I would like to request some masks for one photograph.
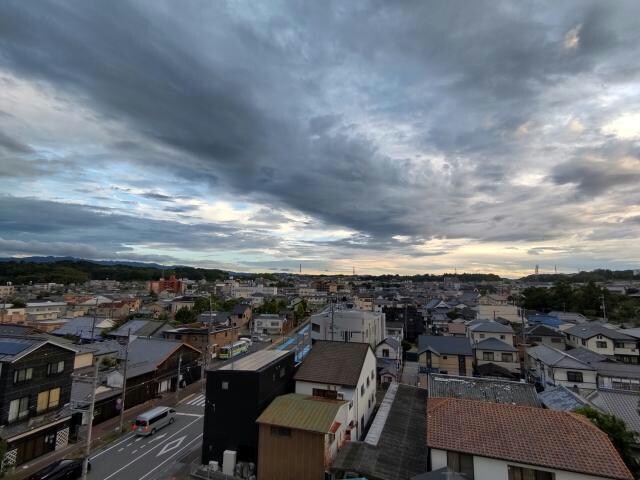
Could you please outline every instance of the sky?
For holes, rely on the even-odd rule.
[[[0,12],[0,256],[50,255],[182,264],[242,271],[299,271],[306,273],[392,273],[491,272],[512,277],[532,273],[538,264],[541,272],[640,268],[640,1],[568,1],[286,1],[260,2],[192,0],[46,1],[2,0]]]

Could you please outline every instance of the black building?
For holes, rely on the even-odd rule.
[[[385,306],[382,310],[385,314],[386,322],[402,322],[405,328],[405,338],[409,341],[415,343],[420,335],[424,333],[425,329],[423,314],[415,305],[406,305],[408,306],[399,307]]]
[[[0,440],[6,443],[5,466],[14,467],[27,462],[37,457],[67,445],[72,427],[72,413],[69,407],[72,384],[71,374],[74,368],[75,351],[71,349],[49,341],[25,336],[0,336]]]
[[[232,450],[237,452],[237,460],[257,463],[259,430],[256,421],[259,416],[274,398],[293,391],[294,351],[261,350],[216,370],[207,371],[206,397],[202,459],[202,463],[207,464],[212,460],[222,462],[224,450]]]

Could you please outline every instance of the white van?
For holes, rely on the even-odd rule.
[[[168,407],[156,407],[138,416],[135,421],[134,428],[137,435],[145,436],[152,435],[161,428],[167,425],[172,424],[175,420],[175,410]]]

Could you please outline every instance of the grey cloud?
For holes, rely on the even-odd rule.
[[[0,129],[0,147],[10,152],[15,153],[24,154],[33,153],[33,149],[29,146],[8,135]]]
[[[640,170],[631,168],[618,164],[613,161],[604,161],[596,162],[584,159],[576,159],[559,165],[552,170],[551,177],[554,182],[559,185],[574,184],[580,196],[597,196],[610,191],[610,190],[628,186],[637,186],[640,182]],[[640,160],[638,160],[638,166],[640,166]]]

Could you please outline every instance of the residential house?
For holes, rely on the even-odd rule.
[[[237,460],[257,463],[259,451],[259,425],[255,422],[276,397],[293,392],[292,377],[294,373],[294,351],[261,350],[238,359],[231,364],[215,370],[207,370],[206,397],[201,460],[203,465],[208,465],[210,461],[222,462],[224,450],[237,451]]]
[[[547,480],[588,480],[605,479],[630,480],[634,478],[608,436],[585,418],[569,413],[517,405],[502,404],[473,400],[450,398],[429,398],[428,403],[427,440],[431,470],[446,469],[452,472],[459,472],[474,480],[522,480],[526,479]]]
[[[27,321],[36,322],[40,322],[46,320],[56,320],[64,315],[67,305],[65,302],[28,302],[26,308]]]
[[[385,337],[393,337],[401,341],[405,338],[404,333],[404,322],[395,322],[385,321],[386,329],[386,333]]]
[[[458,321],[458,323],[452,321],[447,324],[446,330],[443,335],[448,336],[467,337],[467,329],[466,325],[462,322]]]
[[[241,329],[249,328],[252,318],[252,309],[250,305],[242,303],[235,305],[230,313],[231,322],[233,327],[237,327]]]
[[[127,365],[126,373],[127,383],[126,404],[127,408],[155,398],[160,394],[176,390],[179,381],[184,386],[200,379],[201,373],[201,353],[196,349],[182,342],[153,338],[138,337],[128,344]],[[106,386],[114,388],[122,388],[123,382],[125,352],[123,347],[119,353],[120,365],[118,369],[111,372],[106,376]],[[178,379],[178,370],[181,376]]]
[[[633,432],[637,435],[640,435],[640,416],[638,413],[638,407],[640,403],[640,392],[608,390],[597,390],[588,395],[586,399],[597,408],[606,413],[614,416],[624,421],[629,430]]]
[[[290,322],[288,322],[286,317],[278,314],[259,314],[253,321],[253,332],[257,334],[277,335],[281,335],[290,329]]]
[[[14,307],[13,304],[2,303],[0,306],[0,324],[4,324],[8,323],[13,324],[21,324],[25,323],[27,317],[26,312],[26,308],[19,307]]]
[[[137,318],[126,322],[116,329],[108,332],[106,336],[110,338],[123,339],[127,338],[134,339],[138,337],[157,337],[161,338],[164,330],[171,329],[171,324],[166,321],[161,321],[141,318]]]
[[[598,389],[640,391],[640,365],[623,363],[612,359],[609,357],[593,352],[582,347],[578,347],[569,351],[572,356],[590,365],[596,370],[598,379]]]
[[[392,337],[388,337],[381,342],[377,345],[375,350],[375,354],[377,358],[388,359],[396,361],[402,364],[402,347],[401,342],[396,339]]]
[[[546,408],[558,411],[571,412],[584,407],[593,407],[593,405],[583,397],[576,393],[571,389],[563,385],[557,385],[559,386],[546,388],[546,389],[538,394],[540,400]]]
[[[397,339],[393,337],[388,337],[376,346],[375,352],[377,364],[377,370],[378,378],[381,383],[389,383],[398,381],[400,375],[403,362],[403,358],[402,343]]]
[[[433,336],[425,335],[421,335],[418,339],[418,360],[420,372],[425,374],[430,373],[440,373],[465,376],[473,372],[473,360],[474,356],[471,343],[468,338],[464,337]]]
[[[579,360],[568,353],[543,344],[534,347],[528,348],[527,353],[526,365],[528,377],[543,387],[563,385],[569,387],[574,387],[584,391],[596,390],[597,386],[597,374],[595,369],[587,363]]]
[[[639,363],[640,356],[640,352],[637,339],[618,330],[606,327],[599,323],[593,322],[574,326],[563,331],[567,337],[567,345],[574,347],[582,347],[600,354],[610,356],[625,363],[631,363],[635,364]]]
[[[40,456],[66,446],[73,426],[72,413],[68,406],[70,399],[72,383],[71,374],[74,367],[75,350],[45,340],[16,336],[1,336],[0,341],[0,441],[6,442],[6,452],[4,459],[0,459],[9,468],[18,466]]]
[[[373,480],[406,480],[427,471],[426,416],[426,408],[427,390],[403,384],[391,384],[388,389],[364,441],[352,441],[345,443],[338,453],[333,465],[332,472],[339,478],[352,478],[356,476]]]
[[[496,321],[490,321],[476,320],[468,324],[467,333],[472,342],[475,344],[485,339],[492,338],[499,340],[509,345],[514,345],[514,332],[512,326],[502,324]]]
[[[186,296],[182,296],[173,298],[170,302],[170,310],[172,315],[174,315],[180,310],[184,308],[190,310],[193,308],[198,297],[184,295]]]
[[[399,322],[403,324],[405,338],[409,341],[414,343],[417,337],[425,332],[425,320],[422,311],[415,305],[410,304],[405,306],[397,306],[397,302],[392,302],[392,305],[383,306],[381,310],[384,315],[384,322]]]
[[[574,312],[552,311],[548,315],[558,318],[562,323],[577,324],[587,323],[589,320],[583,315],[579,313]]]
[[[231,312],[223,311],[206,311],[199,314],[198,319],[199,322],[204,325],[209,325],[209,326],[218,328],[223,327],[231,327],[232,323],[231,316]]]
[[[541,404],[535,389],[534,385],[528,383],[464,376],[444,375],[431,373],[428,379],[428,386],[429,398],[441,397],[448,398],[459,398],[517,405],[521,405],[540,408]]]
[[[0,285],[0,299],[4,300],[7,299],[11,298],[15,293],[15,287],[9,282],[8,282],[4,285]]]
[[[239,332],[239,327],[233,327],[212,328],[206,327],[200,328],[182,327],[163,331],[162,334],[164,338],[180,341],[189,345],[203,353],[208,347],[211,356],[215,356],[217,350],[221,347],[237,341]]]
[[[358,310],[369,311],[373,311],[374,301],[374,295],[360,294],[353,300]]]
[[[170,293],[181,294],[185,292],[186,286],[183,282],[172,275],[167,279],[161,278],[156,281],[149,281],[149,291],[158,294],[165,291],[172,292]]]
[[[95,317],[79,317],[67,319],[63,325],[49,333],[53,335],[63,337],[72,337],[77,339],[81,342],[88,342],[103,339],[103,331],[110,329],[114,326],[113,320],[106,318],[96,318]]]
[[[333,314],[330,309],[326,309],[322,312],[311,316],[310,320],[311,326],[311,336],[312,340],[342,341],[368,343],[373,349],[383,340],[386,330],[386,317],[384,313],[371,312],[353,309],[334,308]]]
[[[259,426],[258,459],[258,478],[287,480],[310,479],[325,480],[338,452],[346,440],[346,431],[348,412],[348,401],[292,393],[276,397],[257,419]]]
[[[312,348],[294,376],[296,393],[349,401],[346,436],[347,440],[355,440],[361,438],[373,412],[375,404],[376,384],[376,356],[368,343],[316,341]]]
[[[477,319],[482,320],[495,320],[499,317],[501,317],[513,324],[517,324],[522,323],[521,316],[521,312],[519,307],[515,305],[505,304],[496,305],[490,304],[484,304],[480,303],[475,309],[478,311]]]
[[[518,378],[521,369],[517,354],[517,349],[511,344],[493,337],[488,337],[474,344],[475,360],[475,368],[477,373],[482,376],[494,376],[508,378]]]
[[[566,346],[565,340],[565,336],[559,331],[542,324],[536,324],[534,325],[530,325],[524,329],[525,343],[536,345],[544,344],[561,350],[564,350]]]

